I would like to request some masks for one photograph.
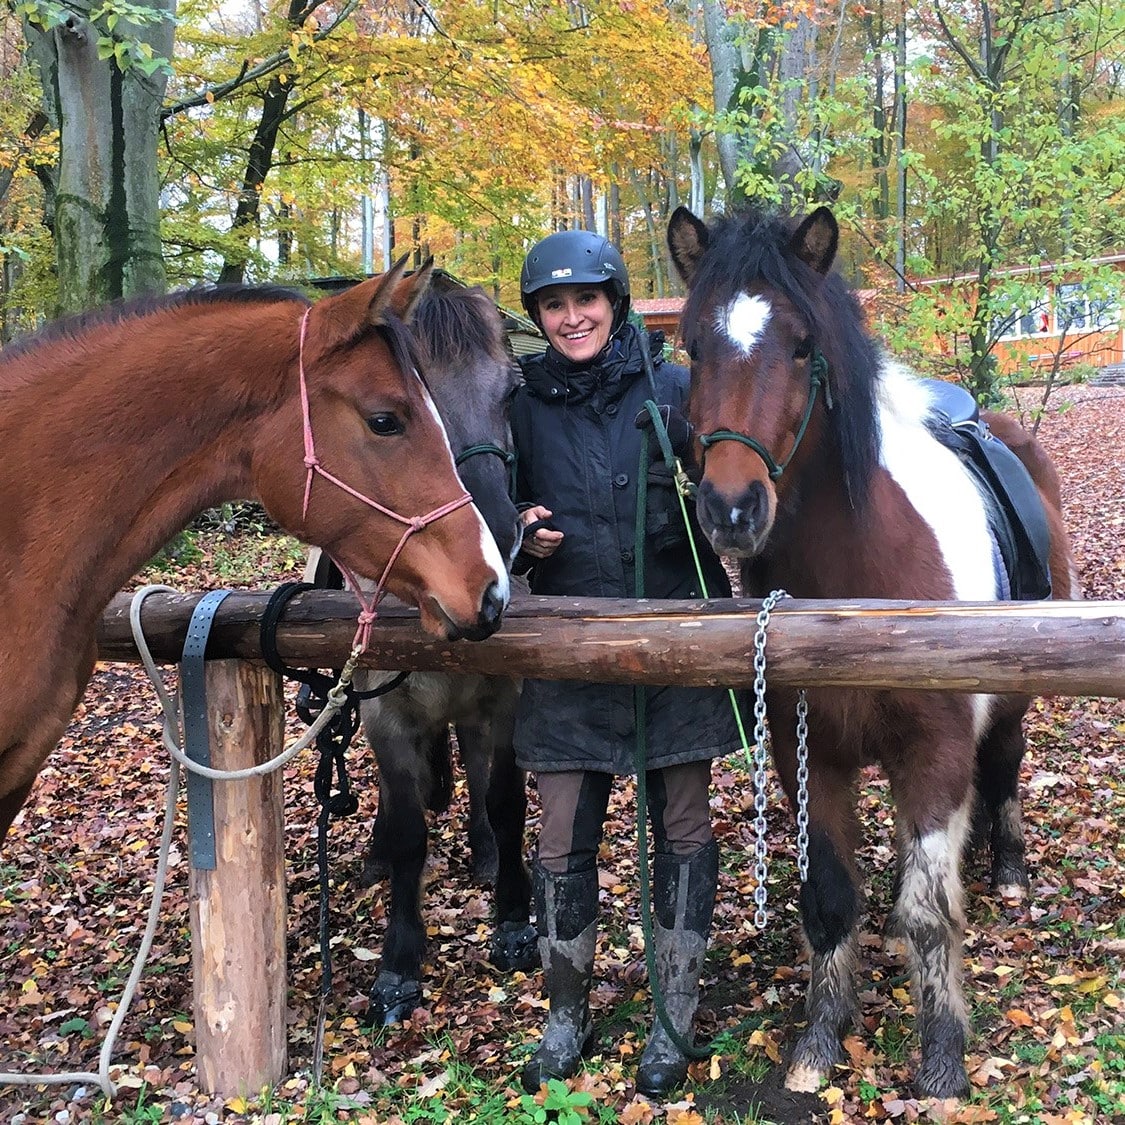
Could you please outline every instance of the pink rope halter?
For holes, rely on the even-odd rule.
[[[311,306],[303,315],[299,336],[299,377],[303,427],[304,461],[307,471],[301,519],[306,519],[314,476],[319,475],[356,499],[405,526],[405,530],[389,558],[370,598],[366,597],[352,571],[333,557],[335,563],[352,587],[361,605],[353,648],[360,652],[367,648],[372,625],[377,617],[377,606],[385,594],[385,585],[394,564],[409,538],[440,518],[472,502],[468,492],[422,516],[405,517],[353,488],[325,469],[317,456],[311,423],[307,381],[303,355]]]

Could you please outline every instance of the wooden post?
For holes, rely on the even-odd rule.
[[[282,1082],[287,1072],[285,1008],[287,991],[283,770],[259,778],[214,782],[216,869],[191,871],[190,884],[195,1033],[199,1084],[205,1091],[227,1097],[257,1094],[263,1086]],[[263,667],[239,660],[209,660],[205,670],[212,767],[219,769],[242,769],[270,759],[284,747],[284,701],[280,676]]]

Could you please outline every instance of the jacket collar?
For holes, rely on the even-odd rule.
[[[587,364],[573,364],[549,346],[544,354],[524,362],[524,376],[529,389],[538,397],[546,400],[574,404],[582,402],[599,393],[606,403],[620,398],[629,384],[644,372],[642,348],[647,341],[652,351],[654,365],[661,363],[663,335],[659,333],[649,335],[627,323],[614,337],[600,355]]]

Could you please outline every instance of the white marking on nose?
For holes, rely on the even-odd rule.
[[[771,306],[763,297],[741,294],[723,308],[716,311],[716,329],[723,334],[747,356],[751,354],[766,326],[771,315]]]

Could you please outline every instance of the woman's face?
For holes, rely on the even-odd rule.
[[[537,295],[538,310],[542,329],[552,347],[564,357],[574,363],[588,362],[598,355],[608,343],[613,319],[613,307],[605,290],[601,286],[580,284],[561,284],[541,289]]]

